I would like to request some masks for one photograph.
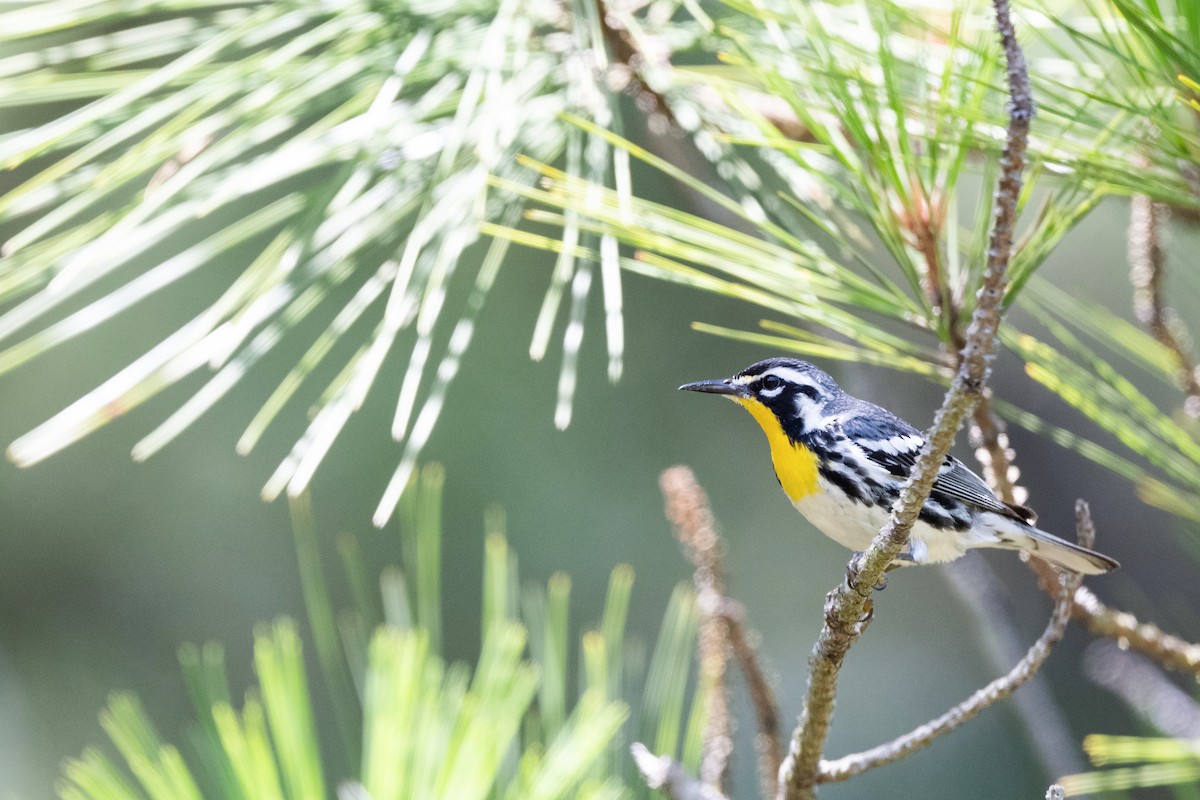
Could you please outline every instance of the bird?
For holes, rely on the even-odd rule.
[[[759,361],[729,378],[686,383],[678,389],[723,396],[745,407],[766,434],[777,480],[794,507],[823,534],[854,551],[864,551],[884,524],[925,442],[923,433],[882,407],[847,394],[826,372],[803,360],[781,357]],[[1032,509],[1000,500],[981,478],[953,456],[946,455],[904,550],[890,567],[953,561],[974,547],[1024,551],[1069,572],[1086,575],[1101,574],[1120,567],[1115,559],[1038,529]]]

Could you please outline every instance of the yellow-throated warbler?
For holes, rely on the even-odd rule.
[[[730,378],[689,383],[679,389],[724,395],[747,408],[766,434],[778,482],[797,510],[825,535],[856,551],[864,550],[884,524],[925,440],[920,432],[885,409],[845,393],[829,375],[805,361],[775,357],[755,364]],[[945,562],[958,558],[969,548],[988,547],[1025,551],[1070,572],[1099,575],[1120,565],[1109,557],[1061,539],[1032,526],[1037,516],[1029,509],[1000,501],[981,479],[958,460],[947,455],[912,533],[901,563]]]

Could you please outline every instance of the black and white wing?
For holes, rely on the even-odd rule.
[[[869,414],[856,415],[841,421],[842,432],[853,442],[868,461],[882,468],[895,478],[902,481],[907,479],[925,442],[924,435],[907,423],[882,409],[873,408]],[[1030,509],[1004,503],[994,494],[983,480],[956,458],[947,455],[934,482],[932,496],[942,495],[982,510],[989,511],[1032,524],[1036,516]]]

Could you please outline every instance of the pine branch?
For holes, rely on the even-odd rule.
[[[1072,616],[1084,625],[1092,635],[1114,639],[1125,648],[1142,653],[1168,668],[1187,673],[1200,679],[1200,645],[1167,633],[1154,624],[1141,622],[1131,613],[1110,607],[1085,586],[1080,586],[1074,594]],[[1052,592],[1057,573],[1052,566],[1040,559],[1031,558],[1028,563],[1038,576],[1043,591]]]
[[[707,690],[708,706],[699,776],[703,783],[720,790],[726,789],[729,760],[733,750],[732,723],[726,679],[731,623],[722,610],[726,603],[723,571],[720,561],[720,543],[706,494],[696,481],[692,471],[684,466],[675,466],[663,472],[659,482],[666,504],[666,515],[673,525],[686,554],[695,567],[693,577],[700,617],[698,641],[699,681]]]
[[[622,22],[619,14],[614,12],[604,0],[595,0],[602,34],[614,64],[621,66],[620,74],[626,79],[623,90],[634,98],[637,106],[646,116],[651,128],[657,130],[665,126],[678,127],[678,123],[665,97],[653,88],[643,76],[642,71],[648,64],[648,56],[640,50],[637,40]],[[656,62],[666,62],[668,58],[664,55]]]
[[[659,479],[666,502],[666,515],[672,524],[689,560],[693,563],[697,602],[701,613],[699,654],[701,679],[710,686],[710,707],[699,777],[705,784],[723,789],[733,748],[732,727],[725,677],[728,655],[731,650],[745,677],[758,722],[756,741],[760,778],[767,797],[772,791],[783,755],[779,735],[777,701],[748,637],[739,605],[727,596],[720,559],[722,548],[707,496],[688,467],[678,466],[665,470]]]
[[[1136,319],[1152,336],[1170,352],[1179,369],[1179,382],[1186,395],[1184,407],[1191,417],[1200,417],[1200,372],[1189,346],[1187,333],[1177,315],[1164,301],[1162,289],[1165,276],[1165,254],[1161,239],[1161,227],[1168,213],[1167,207],[1145,195],[1134,195],[1130,202],[1130,220],[1128,236],[1128,258],[1133,295],[1133,305]]]
[[[741,619],[740,609],[736,612],[732,606],[727,606],[725,612],[732,623],[729,628],[730,644],[746,681],[751,701],[756,713],[758,732],[755,738],[755,747],[758,757],[760,784],[763,797],[770,797],[774,792],[780,766],[784,757],[779,732],[779,711],[775,694],[759,662],[757,650],[748,637],[746,628]]]
[[[1123,647],[1140,652],[1168,668],[1188,673],[1200,678],[1200,646],[1166,633],[1154,624],[1140,622],[1134,615],[1106,605],[1087,587],[1079,586],[1073,596],[1072,617],[1079,621],[1094,635],[1113,639],[1121,643]],[[1000,483],[998,476],[1006,472],[1012,478],[1011,465],[1012,452],[1004,439],[1001,447],[981,447],[976,454],[993,489],[1005,502],[1017,502],[1016,493],[1020,491],[1011,480],[1005,485]],[[1044,561],[1035,557],[1030,559],[1029,565],[1038,576],[1040,585],[1049,594],[1054,595],[1057,571]]]
[[[900,553],[959,429],[982,395],[994,354],[1008,264],[1010,258],[1030,123],[1035,112],[1025,61],[1012,26],[1007,0],[993,0],[997,25],[1007,61],[1010,97],[1009,124],[995,201],[996,210],[984,276],[958,370],[923,448],[888,522],[863,555],[852,559],[845,581],[826,597],[824,626],[813,652],[805,708],[780,774],[779,796],[791,800],[812,797],[832,714],[837,677],[846,654],[871,618],[870,594],[888,566]]]
[[[1164,256],[1158,234],[1159,212],[1148,197],[1135,197],[1131,202],[1129,246],[1135,310],[1139,319],[1157,339],[1175,354],[1188,395],[1189,403],[1200,396],[1192,388],[1200,391],[1196,365],[1167,321],[1175,316],[1163,306],[1161,291]],[[1166,633],[1154,624],[1142,623],[1133,615],[1106,605],[1087,587],[1079,586],[1074,595],[1072,613],[1092,634],[1117,640],[1125,647],[1141,652],[1166,667],[1200,677],[1200,646]],[[979,444],[975,454],[991,487],[1004,502],[1023,503],[1024,490],[1016,484],[1017,473],[1012,464],[1014,453],[999,421],[987,406],[986,397],[975,410],[973,433]],[[1035,557],[1028,560],[1044,590],[1053,598],[1057,590],[1057,571],[1044,561]]]
[[[1191,643],[1163,631],[1154,624],[1140,622],[1133,614],[1109,607],[1084,586],[1075,593],[1073,615],[1084,624],[1092,634],[1115,639],[1127,648],[1143,653],[1166,667],[1191,674],[1200,679],[1200,644]]]
[[[1028,648],[1008,604],[1009,589],[984,558],[962,558],[942,569],[952,588],[974,621],[981,644],[994,671],[1006,671],[1021,659]],[[1030,739],[1033,749],[1045,775],[1054,776],[1086,771],[1088,765],[1079,750],[1078,740],[1059,701],[1044,674],[1040,673],[1012,697],[1012,708]]]
[[[1005,503],[1024,504],[1027,492],[1016,483],[1019,473],[1013,462],[1016,453],[1011,448],[1002,422],[991,409],[990,392],[986,392],[975,410],[970,435],[971,442],[976,445],[976,457],[980,464],[987,482]]]
[[[1070,620],[1073,594],[1082,581],[1082,575],[1062,573],[1056,605],[1045,630],[1020,661],[1005,675],[993,681],[942,715],[891,741],[867,751],[820,763],[818,782],[835,782],[847,780],[871,769],[900,760],[940,738],[976,716],[989,706],[1009,696],[1018,688],[1032,679],[1048,657],[1053,646],[1061,639]],[[1076,505],[1078,539],[1082,542],[1095,538],[1088,505],[1080,500]]]

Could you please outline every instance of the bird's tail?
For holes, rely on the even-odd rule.
[[[1008,524],[998,530],[1002,547],[1025,551],[1067,571],[1085,575],[1101,574],[1117,569],[1120,565],[1115,559],[1028,525],[1007,519]]]

